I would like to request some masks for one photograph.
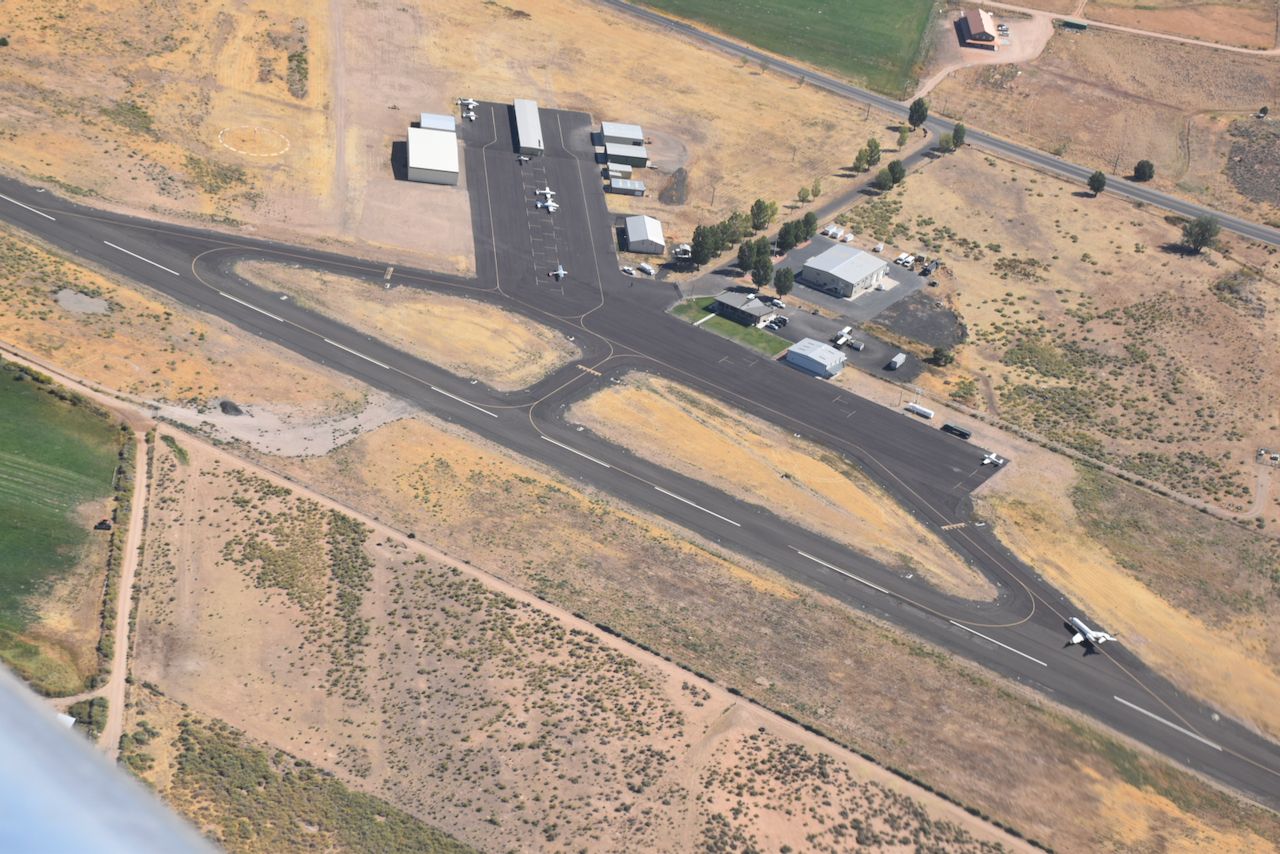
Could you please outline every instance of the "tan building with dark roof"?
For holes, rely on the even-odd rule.
[[[998,40],[997,29],[991,14],[982,8],[970,8],[965,11],[958,21],[965,45],[975,47],[992,50],[998,50]]]

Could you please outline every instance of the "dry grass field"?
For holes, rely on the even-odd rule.
[[[959,315],[971,342],[959,350],[955,367],[923,377],[923,383],[1019,426],[1132,472],[1135,476],[1271,524],[1277,519],[1277,505],[1259,493],[1255,449],[1276,445],[1280,424],[1280,378],[1265,367],[1280,348],[1280,317],[1274,291],[1280,280],[1280,253],[1225,237],[1220,248],[1192,258],[1173,249],[1181,231],[1160,214],[1104,194],[1097,199],[1062,181],[967,150],[931,164],[900,191],[858,206],[850,216],[866,234],[891,235],[895,244],[941,257],[948,266],[934,295]]]
[[[838,540],[906,574],[917,573],[937,587],[955,595],[975,599],[994,599],[995,588],[879,489],[861,470],[840,456],[739,411],[729,409],[710,398],[677,383],[644,374],[630,374],[622,384],[610,386],[575,405],[568,413],[569,419],[647,459],[764,506],[783,517]],[[739,465],[745,454],[753,465]]]
[[[595,119],[633,122],[644,126],[655,168],[636,173],[650,188],[646,199],[610,196],[610,207],[619,212],[652,214],[664,222],[668,240],[689,240],[695,223],[717,221],[733,210],[746,210],[757,197],[793,203],[799,188],[822,176],[826,193],[836,192],[845,180],[837,171],[850,163],[868,137],[876,134],[887,150],[893,147],[897,135],[886,116],[850,106],[847,102],[751,64],[745,64],[598,5],[572,0],[540,0],[536,3],[480,3],[475,0],[441,0],[432,6],[432,25],[423,42],[434,69],[425,82],[443,92],[499,101],[531,96],[545,106],[589,111]],[[667,188],[673,195],[688,197],[680,204],[665,204],[657,196]],[[675,173],[682,168],[686,177],[682,189],[676,188]]]
[[[776,709],[780,709],[935,785],[1057,847],[1084,842],[1105,847],[1176,850],[1191,840],[1225,850],[1275,849],[1280,831],[1270,814],[1242,806],[1207,786],[1052,710],[1037,697],[1014,690],[984,673],[751,564],[730,559],[716,548],[594,496],[434,421],[412,418],[378,429],[322,458],[271,461],[273,465],[428,542],[588,619],[603,624]],[[968,724],[973,709],[982,709],[983,728]]]
[[[1255,135],[1257,122],[1249,117],[1262,105],[1280,102],[1280,56],[1260,57],[1099,30],[1077,33],[1059,30],[1038,60],[1022,65],[995,65],[961,70],[940,84],[930,98],[934,109],[963,119],[969,124],[1117,174],[1129,174],[1136,162],[1145,158],[1154,162],[1156,187],[1259,221],[1280,222],[1280,178],[1275,170],[1262,170],[1267,176],[1244,178],[1239,167],[1280,161],[1280,137],[1261,140],[1255,146],[1242,146],[1239,134]]]
[[[1217,3],[1201,3],[1194,0],[1089,0],[1084,13],[1089,19],[1217,43],[1264,49],[1275,47],[1277,18],[1280,13],[1276,0],[1234,0]]]
[[[638,845],[657,850],[736,850],[744,846],[838,851],[850,844],[930,844],[957,851],[995,851],[995,839],[1014,849],[1017,841],[918,788],[702,680],[634,649],[579,620],[551,611],[420,544],[387,535],[184,436],[181,456],[158,445],[134,672],[146,692],[155,690],[334,774],[348,786],[371,792],[484,850],[538,847],[542,850],[625,850]],[[182,757],[166,752],[135,762],[169,778],[162,790],[189,808],[193,776],[230,750],[224,730],[188,720],[179,739]],[[196,786],[209,825],[235,828],[234,812]],[[301,805],[295,819],[316,822]]]
[[[288,294],[301,306],[336,319],[401,350],[464,377],[473,378],[501,391],[523,389],[581,355],[581,350],[564,336],[531,320],[475,300],[399,287],[388,290],[368,281],[264,262],[243,262],[236,271],[255,284]]]

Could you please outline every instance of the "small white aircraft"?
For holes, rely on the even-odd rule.
[[[546,209],[548,212],[553,213],[557,211],[559,207],[558,203],[551,199],[537,201],[537,207]]]
[[[462,114],[464,118],[470,121],[474,121],[478,118],[474,111],[467,111]]]
[[[1000,467],[1006,463],[1005,459],[1000,457],[993,452],[986,455],[983,459],[981,464],[984,466],[988,465],[992,465],[996,467]]]
[[[567,272],[562,265],[558,264],[556,270],[548,272],[548,276],[553,278],[558,281],[562,280],[567,274]]]
[[[552,190],[548,185],[543,188],[535,191],[537,195],[543,196],[549,199],[555,195],[556,195],[556,191]]]
[[[526,155],[521,154],[517,156],[517,161],[521,163],[530,162],[530,157]]]
[[[466,108],[469,111],[480,105],[479,102],[469,98],[458,98],[455,103]]]
[[[1105,632],[1090,629],[1080,618],[1072,617],[1069,621],[1070,626],[1077,630],[1067,645],[1082,644],[1089,646],[1097,646],[1109,641],[1116,641],[1117,637]]]

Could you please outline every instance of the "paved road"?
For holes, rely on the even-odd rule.
[[[618,272],[615,238],[589,141],[590,118],[582,113],[543,111],[547,154],[523,165],[513,156],[510,109],[483,103],[477,121],[462,128],[478,270],[474,280],[396,266],[391,284],[465,295],[525,314],[575,339],[585,356],[527,390],[505,394],[465,380],[239,279],[233,265],[246,258],[275,259],[351,275],[383,288],[388,270],[385,263],[96,211],[9,180],[0,179],[0,216],[102,269],[130,278],[334,369],[406,399],[452,422],[778,570],[805,585],[883,618],[1114,727],[1174,759],[1274,806],[1280,806],[1280,747],[1180,692],[1119,644],[1085,657],[1079,648],[1064,649],[1066,617],[1081,613],[1001,545],[990,530],[969,523],[969,493],[995,472],[981,465],[982,450],[688,325],[664,312],[678,293],[666,284],[639,282]],[[959,601],[900,571],[874,563],[830,539],[808,532],[755,505],[650,463],[562,420],[572,402],[633,369],[668,376],[816,442],[860,465],[895,499],[991,580],[999,594],[990,602]],[[534,207],[533,188],[554,187],[562,207],[554,215]],[[545,275],[558,262],[570,272],[560,283]],[[432,192],[429,187],[405,184],[405,192]]]
[[[596,0],[602,4],[714,47],[735,56],[766,64],[774,70],[803,78],[809,83],[859,103],[870,104],[896,118],[906,119],[907,106],[891,98],[852,85],[836,78],[685,23],[671,19],[655,11],[620,0]],[[1218,219],[1223,228],[1248,238],[1280,246],[1280,230],[1196,204],[1128,180],[1121,176],[1108,175],[1107,192],[1165,209],[1176,214],[1192,218],[1210,214]],[[966,143],[978,148],[1020,161],[1084,185],[1087,179],[1098,167],[1078,165],[1041,151],[966,126]],[[932,116],[925,125],[931,133],[942,134],[953,130],[955,123]]]

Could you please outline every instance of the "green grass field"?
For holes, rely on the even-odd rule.
[[[50,393],[48,388],[8,365],[0,365],[0,657],[31,678],[42,667],[39,649],[19,636],[34,616],[30,611],[28,598],[45,590],[56,577],[74,567],[89,533],[74,517],[75,508],[84,502],[111,496],[120,438],[119,428],[87,405],[75,405]]]
[[[701,323],[699,327],[743,344],[771,357],[776,356],[791,345],[788,341],[763,329],[747,327],[722,317],[715,315]],[[714,301],[714,297],[699,297],[679,303],[672,310],[673,314],[692,323],[696,322],[707,316],[708,308]]]
[[[703,24],[756,47],[838,73],[891,96],[904,97],[914,80],[916,64],[921,54],[921,44],[935,5],[934,0],[900,0],[890,3],[878,0],[749,0],[732,4],[721,0],[640,0],[643,4],[672,15]]]

